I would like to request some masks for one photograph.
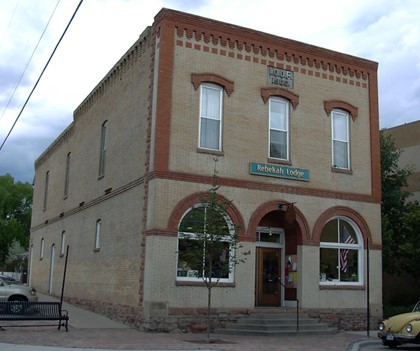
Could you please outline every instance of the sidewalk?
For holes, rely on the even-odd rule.
[[[280,337],[265,337],[218,335],[212,335],[213,343],[207,344],[203,342],[205,335],[201,334],[191,334],[147,333],[129,327],[121,323],[73,305],[63,302],[63,309],[67,309],[69,313],[69,332],[52,327],[5,328],[0,333],[0,351],[78,351],[85,351],[93,349],[100,351],[121,350],[140,351],[177,350],[175,351],[192,350],[207,351],[211,350],[236,351],[253,351],[260,350],[281,351],[285,350],[292,351],[312,350],[317,351],[347,350],[357,351],[361,342],[380,343],[375,332],[371,332],[368,339],[366,332],[360,333],[345,332],[334,335],[318,336]],[[52,297],[40,294],[40,301],[57,300]]]

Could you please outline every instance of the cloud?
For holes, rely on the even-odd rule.
[[[135,41],[147,26],[152,24],[155,16],[163,7],[170,8],[326,48],[379,62],[378,80],[380,119],[380,127],[390,127],[417,119],[420,107],[420,31],[418,20],[420,16],[420,2],[416,0],[342,0],[306,1],[287,3],[270,0],[249,1],[243,0],[188,0],[157,1],[135,0],[90,0],[83,3],[5,146],[0,152],[0,174],[7,171],[17,178],[16,172],[26,180],[33,178],[33,162],[71,122],[73,112]],[[51,54],[80,0],[60,1],[47,28],[47,23],[57,4],[57,0],[0,2],[0,144],[12,125]],[[27,71],[7,110],[1,115],[19,78],[27,65]],[[30,62],[30,57],[44,30],[45,33]]]

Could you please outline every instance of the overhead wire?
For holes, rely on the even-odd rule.
[[[0,146],[0,152],[8,139],[16,124],[24,110],[32,95],[40,81],[42,77],[57,49],[65,35],[72,22],[76,15],[79,9],[83,2],[83,0],[80,0],[80,1],[76,8],[65,29],[55,47],[36,82],[25,102],[20,111],[13,124],[1,145]]]
[[[19,1],[17,1],[13,10],[13,12],[11,16],[5,31],[3,35],[0,39],[0,49],[2,49],[4,43],[3,38],[4,37],[6,36],[8,31],[9,31],[11,24],[12,23],[17,9],[19,4]]]
[[[21,82],[36,51],[48,27],[61,0],[58,0],[48,21],[30,57],[26,65],[24,70],[21,75],[6,105],[4,108],[0,117],[0,121],[2,119],[10,104]]]

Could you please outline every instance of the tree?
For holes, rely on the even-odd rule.
[[[235,266],[245,261],[246,257],[250,252],[238,252],[242,247],[239,241],[238,228],[230,224],[227,212],[230,206],[232,206],[232,201],[226,200],[218,195],[219,187],[216,167],[217,159],[215,159],[215,165],[212,186],[206,193],[198,206],[194,206],[182,220],[179,228],[180,236],[180,247],[178,253],[178,259],[184,262],[194,273],[196,277],[201,278],[207,290],[207,333],[206,342],[210,342],[211,320],[211,309],[212,289],[217,286],[220,280],[229,276]]]
[[[10,245],[8,254],[5,261],[7,270],[9,271],[20,272],[26,267],[26,259],[27,255],[25,255],[26,250],[20,243],[20,242],[15,239],[14,238],[11,245]]]
[[[380,136],[381,164],[382,186],[382,201],[381,206],[382,228],[383,254],[383,270],[391,274],[396,274],[402,269],[411,274],[419,274],[419,270],[412,265],[416,263],[415,255],[418,251],[419,236],[418,232],[419,224],[419,204],[408,202],[407,199],[411,194],[406,189],[408,176],[412,173],[412,166],[406,166],[401,168],[398,163],[402,151],[396,149],[394,140],[389,134],[387,137],[381,129]]]
[[[29,183],[15,182],[13,177],[9,174],[0,176],[0,266],[4,264],[10,248],[15,239],[23,248],[27,249],[29,244],[30,227],[31,221],[32,199],[33,188]]]

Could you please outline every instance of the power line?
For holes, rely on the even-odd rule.
[[[72,16],[65,29],[54,49],[36,82],[29,95],[21,109],[10,130],[9,131],[0,147],[0,152],[15,126],[22,113],[25,108],[42,77],[57,49],[63,38],[71,24],[73,20],[83,1],[84,0],[80,0],[80,1]]]
[[[10,104],[22,80],[31,61],[42,39],[57,8],[59,3],[60,3],[60,0],[58,0],[48,21],[36,45],[26,65],[24,70],[21,75],[3,111],[0,117],[0,121],[1,120]]]

